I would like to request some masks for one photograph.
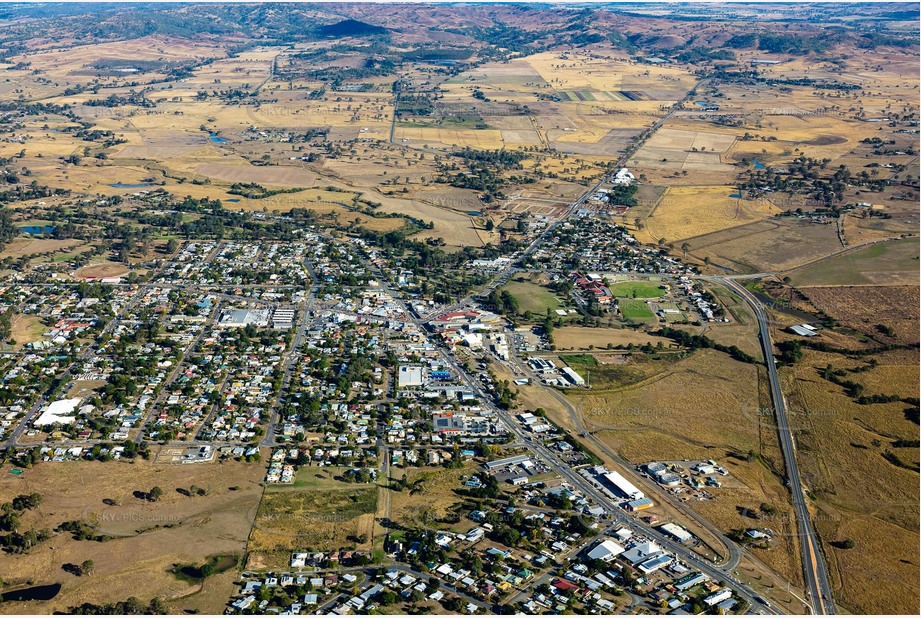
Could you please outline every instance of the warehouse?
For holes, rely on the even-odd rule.
[[[675,524],[667,523],[660,526],[659,529],[664,533],[681,543],[685,543],[694,537],[687,530]]]
[[[522,464],[526,462],[530,462],[530,455],[520,455],[486,463],[484,467],[486,470],[491,472],[502,468],[506,466],[510,466]]]
[[[398,374],[398,388],[418,387],[423,385],[423,370],[421,366],[413,365],[403,365],[399,367]]]
[[[619,473],[613,471],[604,475],[605,480],[621,494],[625,497],[635,501],[645,497],[643,493]]]
[[[569,367],[561,367],[561,372],[568,381],[572,384],[578,386],[582,386],[585,384],[585,380],[577,373]]]
[[[610,539],[606,539],[588,552],[587,557],[594,560],[601,560],[605,562],[609,562],[625,551],[625,549]]]

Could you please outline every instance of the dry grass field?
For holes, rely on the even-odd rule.
[[[437,518],[443,518],[452,512],[452,507],[465,500],[454,491],[462,486],[461,477],[476,472],[476,465],[472,462],[467,462],[463,468],[449,469],[441,467],[425,467],[404,469],[396,468],[393,471],[394,478],[400,478],[405,471],[409,484],[420,483],[414,493],[409,490],[401,491],[390,491],[391,511],[391,519],[398,524],[409,527],[421,527],[425,519],[419,516],[427,510]],[[459,525],[469,527],[469,523],[462,520]]]
[[[816,495],[814,520],[828,560],[836,596],[850,611],[863,612],[882,607],[894,613],[911,612],[918,598],[917,559],[919,544],[918,525],[918,473],[894,465],[881,456],[888,450],[910,465],[918,466],[917,448],[894,448],[891,443],[896,439],[917,439],[917,427],[904,418],[902,403],[858,405],[837,386],[821,378],[817,370],[829,363],[838,368],[859,365],[838,355],[808,352],[795,368],[783,372],[790,405],[791,424],[797,429],[798,462],[805,485]],[[879,357],[880,367],[852,378],[866,386],[867,392],[916,396],[918,391],[917,354],[908,357]],[[854,549],[839,549],[832,544],[850,539],[856,543]]]
[[[737,273],[776,272],[792,269],[825,257],[842,249],[833,224],[826,225],[786,219],[772,219],[748,224],[701,236],[688,240],[691,247],[689,254],[701,260],[709,258],[713,264],[727,268]]]
[[[919,244],[914,238],[900,241],[877,244],[822,261],[791,273],[791,280],[796,286],[883,285],[916,284],[918,280],[919,258]]]
[[[265,471],[262,465],[231,462],[221,464],[161,465],[140,461],[136,463],[104,463],[92,462],[42,463],[18,476],[5,473],[0,476],[0,501],[8,501],[19,494],[37,492],[44,497],[38,510],[25,512],[22,528],[53,528],[66,521],[82,521],[96,525],[97,534],[111,535],[111,541],[75,541],[69,533],[60,532],[25,555],[6,556],[0,563],[0,576],[8,587],[29,582],[36,584],[61,582],[63,588],[57,597],[47,602],[16,603],[16,612],[49,613],[87,602],[100,603],[124,600],[131,596],[163,598],[176,614],[190,609],[205,613],[221,613],[236,576],[232,571],[195,585],[180,580],[167,571],[175,564],[203,563],[208,556],[219,554],[243,555],[252,522],[262,490],[259,484]],[[92,575],[77,578],[61,569],[63,564],[76,564],[91,558],[96,568]],[[132,492],[150,490],[154,485],[163,488],[163,497],[156,503],[136,498]],[[206,489],[207,496],[188,497],[176,491],[193,485]]]
[[[738,192],[733,187],[721,186],[686,186],[667,188],[648,217],[644,217],[645,228],[637,232],[638,241],[655,242],[662,238],[672,241],[681,241],[761,221],[780,211],[767,202],[760,200],[744,200],[730,197]],[[691,253],[694,253],[695,243],[691,242]]]
[[[647,344],[655,345],[661,341],[666,348],[672,342],[667,339],[651,335],[643,331],[629,328],[597,328],[573,326],[566,326],[554,329],[553,335],[555,344],[558,350],[585,350],[590,348],[601,349],[611,346],[626,346],[632,344],[636,346],[641,346]]]
[[[593,392],[578,397],[588,425],[603,430],[607,440],[623,457],[634,462],[668,459],[723,457],[729,449],[741,452],[761,449],[765,440],[770,440],[770,430],[760,425],[758,417],[758,395],[762,378],[760,369],[730,359],[727,355],[713,351],[701,351],[679,361],[656,361],[622,365],[607,386],[593,378]]]
[[[377,509],[378,485],[356,485],[327,479],[320,484],[303,483],[299,486],[280,486],[267,489],[258,510],[247,547],[249,552],[246,567],[252,569],[283,568],[289,561],[291,551],[295,549],[318,551],[327,551],[351,546],[357,549],[370,549],[373,541],[374,515]],[[306,473],[314,472],[326,477],[326,473],[319,468],[307,468]]]
[[[0,258],[8,257],[17,258],[40,254],[48,253],[71,248],[80,245],[83,241],[72,239],[59,240],[55,239],[46,239],[16,238],[6,245],[0,253]]]
[[[836,318],[841,325],[887,342],[913,343],[918,341],[919,307],[919,288],[917,284],[893,286],[834,286],[804,287],[798,288],[815,307]],[[893,330],[892,338],[883,334],[877,326],[881,324]]]

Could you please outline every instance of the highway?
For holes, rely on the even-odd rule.
[[[823,554],[812,524],[809,511],[796,460],[794,439],[788,423],[786,407],[774,358],[767,315],[759,300],[742,285],[728,278],[716,279],[741,296],[754,311],[759,327],[759,337],[768,372],[773,409],[779,438],[785,462],[786,474],[796,515],[806,590],[810,600],[810,611],[815,614],[830,615],[836,612]]]

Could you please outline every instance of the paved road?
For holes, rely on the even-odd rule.
[[[758,321],[759,329],[759,337],[768,371],[772,402],[779,438],[784,456],[788,485],[791,491],[797,522],[805,581],[812,612],[818,614],[835,614],[836,610],[821,548],[811,521],[810,515],[796,460],[794,439],[788,423],[787,413],[774,358],[767,315],[758,299],[742,285],[732,280],[723,278],[721,282],[740,295],[752,308]]]
[[[730,574],[728,569],[720,568],[702,558],[687,547],[673,541],[657,529],[627,515],[616,502],[610,499],[593,486],[587,479],[572,470],[569,464],[559,459],[558,454],[538,441],[532,440],[518,423],[507,411],[496,410],[500,419],[510,432],[566,482],[599,505],[614,517],[615,521],[638,530],[687,564],[708,575],[716,581],[726,580],[741,598],[745,599],[756,613],[774,613],[772,609],[756,600],[761,596]],[[441,350],[442,359],[453,368],[470,389],[476,393],[481,401],[488,402],[492,400],[481,384],[470,376],[462,365],[450,354]]]
[[[739,563],[742,553],[738,545],[726,538],[720,530],[707,520],[675,499],[655,483],[647,482],[640,477],[637,483],[649,492],[650,488],[660,501],[665,502],[705,529],[722,543],[722,547],[712,547],[714,551],[724,551],[723,560],[719,565],[727,569],[734,569]],[[573,421],[578,435],[584,440],[590,442],[592,446],[603,452],[626,471],[628,477],[638,477],[634,472],[634,466],[620,456],[586,429],[583,423],[581,415],[568,400],[554,388],[541,385],[541,378],[532,372],[529,367],[518,358],[517,354],[512,353],[512,358],[520,370],[531,379],[533,384],[541,386],[566,409]]]

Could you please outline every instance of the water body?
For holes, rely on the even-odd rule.
[[[153,186],[153,183],[137,183],[133,184],[119,183],[113,183],[108,186],[119,189],[134,189],[147,188]]]
[[[742,197],[741,193],[734,193],[736,194],[732,194],[728,197],[733,198],[741,199]]]
[[[703,101],[695,101],[694,103],[699,106],[701,107],[705,107],[708,106],[708,103]]]
[[[56,229],[55,226],[25,226],[17,228],[19,232],[22,233],[34,235],[40,235],[53,233]]]
[[[754,160],[754,167],[757,169],[765,169],[765,165],[756,160],[755,162]]]
[[[224,143],[228,141],[226,138],[221,137],[218,135],[213,133],[209,133],[209,137],[210,141],[217,143]]]
[[[62,586],[59,582],[54,584],[49,584],[20,589],[6,592],[0,595],[0,599],[5,602],[12,601],[47,601],[53,599],[59,592]]]
[[[471,216],[481,216],[483,212],[479,211],[468,211],[465,213]]]
[[[241,201],[240,199],[236,198],[233,198],[225,200],[230,203],[237,203]]]

